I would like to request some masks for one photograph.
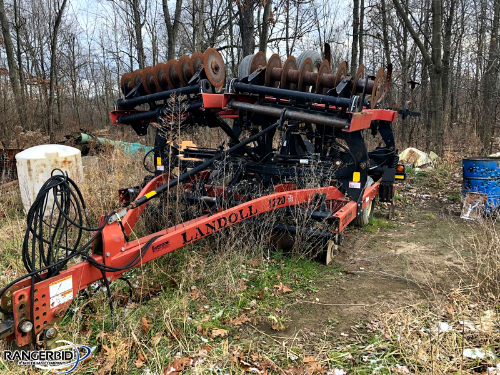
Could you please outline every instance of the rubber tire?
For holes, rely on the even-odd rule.
[[[333,261],[334,261],[336,255],[338,251],[339,245],[335,244],[333,240],[326,240],[324,246],[325,246],[325,250],[320,253],[319,256],[319,260],[322,264],[327,265],[328,265]]]
[[[308,50],[301,53],[298,58],[297,61],[298,70],[300,71],[302,65],[307,58],[311,58],[314,67],[314,71],[317,72],[319,68],[323,61],[322,57],[321,59],[321,54],[314,50]]]
[[[254,55],[252,54],[244,57],[240,63],[238,67],[238,78],[241,79],[250,75],[250,66]]]
[[[370,219],[373,215],[374,207],[374,200],[371,200],[369,204],[362,210],[360,215],[356,217],[353,221],[353,224],[358,227],[362,227],[368,224]]]
[[[369,204],[362,210],[360,215],[356,217],[353,221],[353,224],[358,227],[362,227],[368,224],[370,219],[373,215],[374,209],[374,204],[375,206],[374,200],[371,200]],[[372,186],[374,184],[374,180],[369,176],[366,183],[366,187]]]

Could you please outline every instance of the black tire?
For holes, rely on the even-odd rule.
[[[356,216],[357,217],[353,220],[353,224],[358,227],[362,227],[368,224],[373,215],[375,203],[372,199],[369,204],[362,210],[360,215]],[[366,184],[366,187],[372,186],[374,182],[371,177],[368,177]]]
[[[336,256],[339,251],[339,247],[341,244],[343,239],[342,234],[338,234],[335,239],[323,240],[322,242],[323,249],[318,255],[317,260],[326,265],[327,265],[334,261]]]
[[[321,54],[314,50],[308,50],[301,53],[298,58],[297,61],[298,71],[301,67],[304,62],[307,58],[311,58],[314,67],[314,71],[318,71],[319,68],[323,61],[322,57],[321,59]]]
[[[252,54],[253,55],[248,55],[243,58],[238,67],[238,78],[240,79],[249,76],[250,72],[250,66],[254,55]]]
[[[360,215],[359,215],[353,220],[353,224],[358,227],[362,227],[368,224],[371,217],[373,216],[374,200],[371,200],[369,204],[362,210]]]

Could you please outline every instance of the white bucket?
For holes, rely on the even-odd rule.
[[[78,184],[83,183],[83,173],[81,155],[80,150],[69,146],[48,144],[32,147],[21,152],[16,155],[17,172],[23,205],[26,213],[30,210],[29,209],[36,198],[40,189],[43,185],[50,177],[52,172],[56,167],[69,174],[67,175]],[[46,213],[49,214],[52,206],[53,197],[50,195]],[[61,172],[54,172],[59,174]]]

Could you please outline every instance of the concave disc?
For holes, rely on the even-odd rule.
[[[256,53],[252,59],[250,66],[250,71],[249,73],[251,74],[260,68],[265,67],[266,65],[266,57],[264,53],[265,52],[259,51],[260,52]]]
[[[354,77],[353,82],[352,90],[351,95],[354,95],[359,92],[357,88],[357,86],[359,79],[363,79],[365,75],[364,70],[364,66],[365,65],[361,64],[358,69]]]
[[[307,92],[309,92],[311,88],[311,85],[306,85],[305,82],[305,76],[306,72],[308,72],[312,73],[314,70],[314,66],[311,58],[306,58],[302,64],[299,74],[298,84],[297,87],[298,91]],[[314,92],[314,88],[313,86],[313,90]]]
[[[120,85],[122,93],[126,96],[128,93],[133,87],[132,88],[133,79],[134,77],[132,73],[128,72],[128,73],[123,74],[120,81]]]
[[[280,87],[283,89],[295,90],[295,84],[291,82],[289,82],[287,78],[289,70],[297,70],[297,63],[295,57],[291,56],[290,56],[284,63],[281,75],[281,82]]]
[[[201,66],[203,66],[203,61],[204,56],[203,53],[199,52],[196,52],[191,55],[191,68],[194,74],[198,71]]]
[[[133,85],[134,87],[138,85],[138,84],[142,82],[142,69],[138,69],[133,72],[132,71],[133,77]]]
[[[152,94],[156,92],[157,92],[155,82],[154,84],[153,77],[154,74],[152,66],[149,66],[145,68],[141,74],[141,81],[143,82],[143,86],[147,94]]]
[[[182,85],[187,86],[189,81],[193,75],[194,74],[191,67],[192,65],[191,59],[189,56],[185,55],[181,57],[180,57],[177,64],[177,75],[178,75]]]
[[[177,72],[177,67],[178,61],[174,59],[172,59],[167,62],[166,66],[167,78],[169,85],[174,88],[178,88],[182,87],[182,85]]]
[[[169,86],[169,84],[167,76],[167,64],[163,63],[158,63],[153,69],[153,80],[157,88],[158,92],[170,90],[172,86]]]
[[[330,88],[326,87],[323,87],[321,82],[323,75],[328,74],[330,74],[330,64],[327,59],[325,59],[318,69],[318,73],[316,83],[316,87],[315,91],[317,94],[321,94],[325,95]]]
[[[379,99],[383,90],[384,72],[382,66],[378,71],[376,75],[371,95],[370,102],[370,106],[373,110],[376,106],[377,102]]]
[[[346,61],[343,61],[339,66],[336,73],[335,87],[340,83],[343,78],[347,77],[348,66]]]
[[[225,68],[223,60],[219,52],[213,48],[208,48],[204,54],[204,63],[205,72],[209,81],[214,87],[219,88],[223,86],[225,81]]]
[[[280,69],[282,68],[282,64],[280,56],[277,54],[273,54],[268,61],[266,69],[265,78],[265,86],[270,87],[278,87],[278,86],[280,82],[279,80],[273,80],[272,77],[272,72],[274,68]]]

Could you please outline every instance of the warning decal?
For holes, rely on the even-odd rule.
[[[53,308],[65,302],[73,300],[73,289],[72,274],[57,281],[53,282],[49,284],[50,303],[50,307]]]
[[[358,189],[362,188],[361,187],[361,183],[359,182],[350,181],[349,184],[349,188]]]

